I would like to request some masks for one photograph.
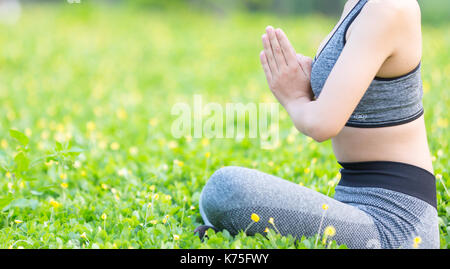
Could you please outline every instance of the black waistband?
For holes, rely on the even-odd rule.
[[[399,192],[403,193],[422,200],[437,208],[436,187],[436,180],[434,175],[428,171],[420,167],[404,163],[387,161],[370,161],[368,162],[337,162],[344,168],[340,168],[341,178],[338,185],[356,187],[377,187]]]

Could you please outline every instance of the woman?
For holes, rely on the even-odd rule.
[[[296,54],[283,31],[269,26],[262,38],[264,48],[260,58],[270,89],[289,114],[294,124],[299,131],[319,142],[331,139],[335,155],[340,165],[341,180],[336,187],[334,199],[294,183],[251,169],[236,167],[225,167],[215,172],[204,187],[200,199],[200,212],[206,224],[195,229],[202,235],[207,228],[226,229],[235,234],[249,226],[251,213],[256,213],[261,219],[247,230],[248,234],[263,233],[271,217],[282,235],[290,234],[298,238],[317,234],[319,227],[333,226],[336,232],[333,239],[352,248],[439,248],[439,237],[435,178],[428,146],[422,106],[421,55],[421,21],[419,4],[413,0],[347,0],[341,19],[322,44],[314,60]]]

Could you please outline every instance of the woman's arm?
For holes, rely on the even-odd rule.
[[[368,3],[368,7],[360,14],[365,18],[352,28],[352,32],[341,54],[329,76],[322,90],[319,98],[315,101],[308,93],[310,83],[304,82],[306,78],[305,72],[299,72],[299,65],[294,56],[295,52],[284,33],[280,29],[267,28],[267,36],[263,37],[264,51],[261,55],[261,59],[271,90],[287,111],[297,129],[301,132],[319,142],[327,140],[337,135],[342,129],[361,99],[371,82],[386,59],[392,56],[401,44],[402,30],[407,26],[408,18],[404,8],[394,6],[390,8],[380,4],[372,4]],[[297,67],[292,67],[295,60]]]

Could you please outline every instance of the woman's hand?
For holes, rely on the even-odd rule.
[[[264,49],[260,55],[261,61],[270,89],[281,104],[286,108],[290,103],[300,99],[311,101],[313,97],[310,84],[311,60],[306,57],[297,55],[284,32],[280,29],[275,30],[272,26],[268,26],[265,33],[262,38]]]
[[[301,54],[297,54],[297,60],[299,64],[306,76],[308,80],[310,82],[311,77],[312,63],[312,58],[305,56]],[[311,91],[312,96],[313,94],[310,83],[309,83],[309,87]]]

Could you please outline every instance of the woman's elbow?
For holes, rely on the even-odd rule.
[[[320,143],[328,140],[338,135],[338,134],[343,127],[343,124],[341,124],[328,114],[323,115],[318,111],[309,113],[298,113],[302,116],[295,118],[294,123],[298,130],[302,133]]]
[[[317,122],[311,126],[307,135],[313,139],[317,142],[321,143],[330,139],[336,136],[337,136],[340,131],[340,128],[338,128],[332,125],[333,124],[329,124],[322,122]]]

